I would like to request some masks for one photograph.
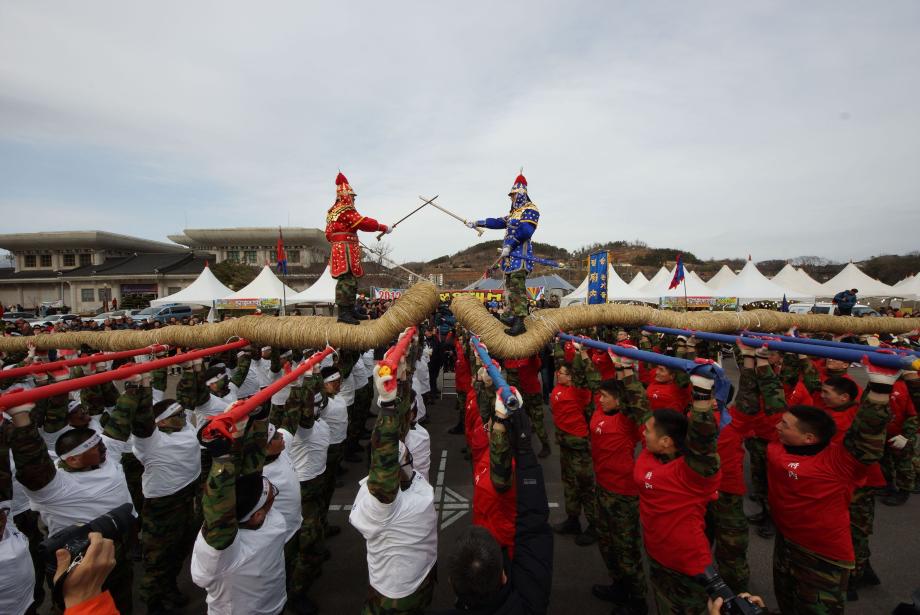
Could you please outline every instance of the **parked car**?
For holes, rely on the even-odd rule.
[[[142,310],[115,310],[113,311],[105,312],[92,316],[82,318],[83,322],[95,321],[97,325],[101,325],[108,319],[112,319],[124,317],[131,318],[133,314],[140,312]]]
[[[36,318],[35,314],[31,312],[20,311],[14,311],[10,312],[5,312],[2,317],[3,320],[11,321],[20,320],[18,319],[30,320]]]
[[[819,314],[823,314],[840,315],[837,305],[829,302],[820,302],[813,305],[809,311],[810,313]],[[851,315],[858,317],[877,317],[881,315],[878,312],[869,306],[862,304],[857,304],[852,308]]]
[[[798,303],[789,305],[788,311],[789,313],[802,314],[811,313],[812,309],[815,305],[808,303]]]
[[[852,311],[852,315],[858,317],[880,317],[881,315],[874,309],[869,306],[858,304],[853,307]]]
[[[170,319],[175,318],[180,321],[183,318],[190,318],[193,314],[192,306],[179,304],[167,304],[165,305],[148,307],[131,316],[133,320],[141,322],[146,322],[149,318],[162,323],[167,323]]]
[[[80,321],[80,317],[75,314],[53,314],[47,316],[35,318],[28,321],[30,325],[35,326],[35,325],[46,326],[50,325],[52,326],[60,322]]]

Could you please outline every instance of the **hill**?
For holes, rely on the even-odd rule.
[[[736,272],[744,266],[746,258],[722,259],[701,259],[689,251],[678,248],[663,248],[651,247],[641,240],[589,244],[573,250],[545,243],[534,242],[534,253],[541,257],[555,260],[564,266],[561,270],[537,265],[534,270],[536,275],[553,272],[577,286],[587,274],[587,257],[595,251],[608,250],[616,270],[624,280],[629,281],[640,271],[647,277],[653,276],[661,266],[673,267],[678,254],[682,254],[684,264],[708,281],[724,264]],[[443,287],[456,288],[465,286],[479,278],[488,267],[495,263],[502,244],[501,240],[492,240],[470,246],[454,254],[441,256],[426,262],[405,262],[405,267],[424,275],[433,275]],[[920,252],[912,252],[906,255],[880,255],[855,263],[867,274],[889,284],[894,284],[908,275],[920,271]],[[788,262],[803,269],[819,282],[826,281],[838,273],[845,264],[816,256],[800,256],[787,260],[765,260],[756,263],[760,271],[768,277],[775,275]],[[499,277],[498,273],[493,272],[493,277]]]

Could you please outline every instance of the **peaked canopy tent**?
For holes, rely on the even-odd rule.
[[[717,293],[721,296],[737,297],[741,304],[764,300],[780,301],[784,296],[788,299],[808,299],[814,297],[779,285],[766,278],[756,267],[750,259],[735,279],[722,286]]]
[[[273,273],[269,265],[265,265],[257,277],[245,287],[236,292],[231,294],[223,299],[229,300],[248,299],[276,299],[287,303],[291,303],[291,297],[297,295],[297,291],[286,285]]]
[[[850,262],[838,274],[822,285],[824,296],[832,297],[843,290],[855,289],[859,291],[857,296],[866,297],[886,297],[899,294],[894,288],[864,273],[854,264]]]
[[[607,296],[608,302],[613,301],[648,301],[638,290],[633,288],[622,279],[616,272],[613,266],[608,263]],[[560,303],[562,307],[578,303],[584,303],[587,301],[589,282],[589,277],[586,276],[582,283],[571,293],[563,297]]]
[[[912,274],[907,276],[895,284],[892,288],[898,289],[907,284],[910,284],[917,276],[917,274]]]
[[[633,278],[629,283],[629,286],[635,289],[638,289],[649,283],[649,281],[640,270]]]
[[[330,267],[327,265],[320,277],[310,286],[304,290],[292,296],[288,295],[287,300],[289,304],[335,304],[335,293],[336,281],[331,275]]]
[[[567,292],[577,290],[574,286],[556,274],[532,277],[526,280],[527,287],[537,287],[542,286],[548,291],[555,290],[559,290]],[[464,290],[495,290],[504,288],[504,284],[503,280],[490,278],[482,278],[464,288]]]
[[[773,283],[785,288],[814,297],[820,297],[826,294],[822,284],[816,281],[803,270],[794,267],[787,263],[771,280]]]
[[[733,270],[726,265],[723,264],[719,270],[707,283],[708,287],[714,291],[718,291],[722,286],[735,279],[736,275]]]
[[[192,304],[196,305],[211,306],[216,302],[232,294],[232,290],[221,283],[206,265],[199,276],[187,287],[174,294],[152,300],[150,305],[157,306],[169,303]]]
[[[687,297],[713,297],[713,292],[699,276],[693,272],[685,273],[684,280],[673,289],[669,288],[675,272],[662,268],[652,279],[649,283],[638,291],[640,295],[644,297],[646,301],[657,301],[662,297],[683,297],[686,293]]]
[[[912,300],[920,300],[920,274],[918,274],[904,279],[894,287],[894,292],[897,296]]]

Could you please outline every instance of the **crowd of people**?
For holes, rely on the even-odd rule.
[[[735,593],[749,590],[748,526],[774,541],[774,592],[782,613],[840,612],[864,584],[880,583],[869,558],[876,495],[890,506],[903,505],[917,488],[916,405],[920,400],[918,375],[867,366],[868,388],[863,392],[847,374],[848,364],[738,345],[733,354],[741,372],[734,404],[718,407],[708,378],[625,358],[615,348],[637,348],[693,360],[717,359],[725,349],[701,340],[606,328],[580,332],[615,346],[611,352],[559,341],[535,356],[499,364],[522,409],[510,411],[466,332],[443,305],[420,329],[394,374],[381,369],[388,348],[335,352],[277,391],[228,437],[201,431],[210,419],[269,385],[313,354],[312,349],[247,348],[182,363],[174,396],[167,397],[167,367],[119,378],[120,364],[103,361],[0,381],[3,395],[113,370],[115,379],[5,410],[0,444],[1,584],[18,592],[0,591],[0,612],[29,613],[54,586],[37,547],[47,537],[128,504],[139,519],[113,547],[114,566],[103,586],[111,597],[110,612],[130,613],[139,599],[151,614],[181,610],[187,601],[175,582],[189,554],[192,580],[207,592],[209,613],[315,613],[316,581],[330,552],[327,542],[342,531],[327,515],[342,463],[369,463],[348,520],[367,542],[368,613],[421,613],[430,609],[437,576],[437,519],[430,480],[430,437],[424,427],[438,377],[432,366],[435,350],[451,358],[456,378],[458,423],[451,433],[464,433],[471,470],[474,525],[463,533],[446,565],[460,611],[546,613],[552,577],[553,533],[599,549],[610,579],[589,589],[597,599],[611,602],[615,613],[707,613],[712,606],[700,579],[716,570]],[[565,518],[551,526],[541,466],[556,454],[561,465]],[[42,364],[49,355],[32,347],[28,353],[3,355],[4,368]],[[144,573],[133,596],[132,543],[138,540]],[[742,505],[745,495],[762,505],[761,513],[746,518]],[[548,429],[543,392],[548,383],[552,429]],[[747,493],[744,468],[745,448],[750,461],[751,493]],[[552,380],[545,382],[543,360],[551,362]],[[58,361],[80,353],[60,348]],[[125,367],[158,358],[140,355]]]

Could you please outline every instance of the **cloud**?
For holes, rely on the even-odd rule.
[[[396,5],[360,1],[337,7],[290,1],[257,7],[243,2],[161,3],[141,6],[110,3],[6,3],[0,10],[0,163],[0,203],[9,231],[60,230],[106,219],[123,231],[157,239],[188,226],[320,225],[333,197],[333,178],[340,167],[357,187],[361,212],[389,223],[418,206],[417,196],[439,194],[444,205],[467,217],[500,216],[507,210],[507,189],[522,164],[543,215],[537,239],[570,248],[596,241],[641,238],[651,245],[681,247],[702,256],[791,257],[812,252],[839,259],[914,249],[920,182],[920,123],[917,116],[920,7],[911,2],[887,2],[883,9],[854,2],[814,3],[569,3],[532,2]],[[391,238],[397,260],[425,259],[466,247],[477,236],[431,208],[404,222]],[[35,203],[80,216],[29,217],[22,204]]]

